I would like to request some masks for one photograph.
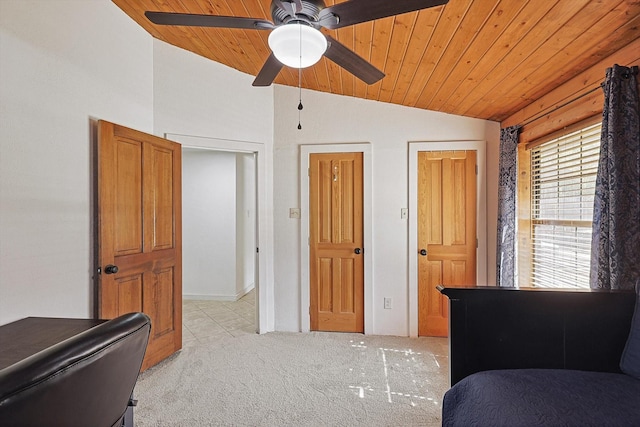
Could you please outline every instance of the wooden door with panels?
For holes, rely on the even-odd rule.
[[[310,263],[310,330],[346,332],[364,332],[363,192],[363,153],[312,153],[309,157]]]
[[[182,345],[182,268],[181,207],[181,144],[101,120],[98,125],[98,258],[100,271],[98,282],[98,317],[110,319],[129,312],[143,312],[151,318],[151,333],[142,369],[150,367],[179,350]]]
[[[427,151],[418,153],[418,281],[418,336],[448,336],[448,300],[437,291],[436,286],[463,287],[476,285],[476,252],[477,248],[476,217],[477,181],[476,151]]]

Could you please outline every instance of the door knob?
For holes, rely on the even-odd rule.
[[[105,267],[105,274],[114,274],[118,272],[118,267],[110,264]]]
[[[427,250],[425,249],[421,249],[419,253],[420,253],[421,256],[427,256]]]
[[[359,255],[360,253],[361,255],[361,248],[356,248],[354,251],[354,253]]]

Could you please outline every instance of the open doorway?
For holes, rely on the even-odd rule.
[[[184,241],[184,261],[199,263],[200,275],[196,277],[194,285],[184,288],[185,300],[215,301],[225,304],[242,303],[244,317],[254,319],[253,332],[263,333],[273,330],[273,284],[267,273],[267,257],[273,240],[266,215],[270,208],[265,178],[267,162],[264,144],[258,143],[174,134],[165,134],[167,138],[181,143],[183,147],[183,165],[186,157],[188,166],[192,160],[202,165],[183,167],[183,189],[195,188],[201,195],[195,202],[183,204],[183,223],[189,225],[191,212],[204,218],[217,215],[216,219],[195,232],[194,247],[187,249],[188,240]],[[184,177],[186,168],[205,171],[205,176]],[[221,199],[226,199],[227,208],[215,212],[210,206],[223,204]],[[198,245],[208,246],[209,256],[200,257],[198,251],[205,248]],[[225,288],[206,286],[214,280],[224,284]],[[190,273],[184,269],[184,283],[190,280]],[[216,229],[219,237],[211,237],[211,229]],[[221,193],[213,194],[212,183]],[[258,251],[261,243],[266,247],[267,251]],[[215,263],[210,259],[213,254],[219,258]],[[209,201],[203,203],[203,192]],[[225,173],[216,175],[213,170]],[[210,185],[200,185],[208,181]]]
[[[231,152],[208,149],[183,147],[182,152],[183,259],[184,339],[207,339],[225,335],[238,336],[257,331],[255,302],[256,226],[256,176],[255,153]]]

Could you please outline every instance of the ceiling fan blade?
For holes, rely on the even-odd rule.
[[[153,23],[159,25],[173,25],[188,26],[211,27],[223,28],[246,29],[271,29],[275,27],[272,22],[262,19],[226,16],[191,14],[164,12],[145,11],[145,16]]]
[[[275,5],[279,9],[286,12],[289,16],[294,16],[294,11],[292,6],[290,3],[281,1],[282,0],[272,0],[272,5]]]
[[[319,19],[319,23],[323,26],[330,29],[336,29],[364,22],[442,5],[447,3],[449,0],[406,0],[400,1],[378,0],[350,0],[327,7],[320,12]]]
[[[274,80],[277,76],[283,67],[283,65],[278,61],[273,53],[271,54],[265,63],[252,84],[252,86],[267,86],[271,85]]]
[[[328,42],[328,46],[324,55],[329,59],[341,67],[348,71],[361,80],[368,84],[374,84],[386,75],[354,52],[331,37],[326,35]]]
[[[295,9],[296,13],[301,13],[303,10],[303,5],[301,0],[293,0],[293,2],[295,5]]]
[[[290,16],[295,18],[295,14],[303,12],[303,7],[302,0],[284,0],[286,1],[278,0],[272,0],[272,4],[274,4],[280,9],[287,12]]]

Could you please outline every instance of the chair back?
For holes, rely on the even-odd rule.
[[[0,426],[16,426],[113,427],[121,424],[139,374],[147,345],[151,326],[149,317],[142,313],[129,313],[101,324],[54,345],[0,371]]]

